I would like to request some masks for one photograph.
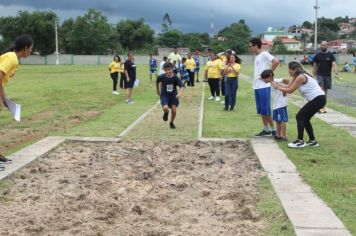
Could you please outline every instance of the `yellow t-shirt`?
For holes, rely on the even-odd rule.
[[[185,62],[186,68],[188,70],[190,70],[195,69],[196,65],[195,60],[192,58],[188,59],[188,57]]]
[[[220,78],[221,74],[222,66],[221,62],[219,60],[215,60],[213,61],[208,61],[205,67],[205,69],[207,72],[207,77],[211,79],[215,79]]]
[[[234,77],[238,77],[238,75],[231,69],[233,68],[228,67],[227,71],[226,76],[231,78]],[[236,63],[232,66],[232,67],[235,69],[233,70],[240,71],[241,67],[240,64]]]
[[[182,59],[180,55],[180,54],[177,53],[176,55],[174,52],[171,52],[168,57],[169,63],[170,61],[173,65],[173,61],[177,61],[176,62],[177,65]]]
[[[119,71],[120,67],[120,63],[118,62],[113,61],[113,63],[112,61],[109,65],[110,73],[120,72]]]
[[[120,73],[124,73],[125,69],[125,65],[123,62],[120,66],[119,71]]]
[[[5,75],[2,80],[2,82],[3,86],[7,84],[7,83],[15,73],[18,67],[18,60],[17,56],[15,52],[9,52],[0,56],[0,69]]]

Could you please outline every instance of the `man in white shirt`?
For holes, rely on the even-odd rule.
[[[165,56],[160,64],[160,70],[159,75],[165,74],[164,68],[163,68],[165,63],[168,62],[168,58]]]
[[[276,136],[276,130],[274,126],[272,118],[272,114],[270,106],[271,94],[271,85],[268,83],[264,83],[261,79],[261,74],[264,70],[268,69],[275,70],[279,64],[279,60],[274,57],[269,53],[262,50],[262,41],[258,38],[251,38],[249,48],[251,53],[255,55],[254,68],[254,76],[253,87],[255,94],[255,98],[256,104],[257,114],[261,115],[263,126],[263,130],[254,136]]]
[[[178,68],[178,66],[179,66],[182,59],[179,53],[178,54],[178,50],[177,47],[174,47],[173,50],[174,51],[170,53],[168,57],[169,62],[173,64],[174,60],[176,63],[176,68]]]

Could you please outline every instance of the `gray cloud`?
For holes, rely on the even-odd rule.
[[[20,10],[52,10],[56,12],[62,20],[84,14],[88,8],[94,8],[102,12],[107,16],[110,22],[115,23],[120,20],[128,18],[133,19],[137,19],[141,17],[157,31],[160,31],[160,27],[163,15],[168,12],[173,20],[173,27],[185,32],[210,32],[210,13],[212,9],[215,16],[215,25],[217,31],[243,18],[255,33],[259,33],[265,30],[269,26],[289,26],[295,24],[300,24],[305,20],[314,21],[314,0],[306,0],[303,5],[300,1],[280,0],[271,0],[267,1],[253,0],[223,0],[219,1],[213,0],[197,1],[181,0],[177,1],[157,0],[144,1],[132,0],[103,1],[93,0],[61,0],[57,1],[43,0],[0,0],[0,16],[14,15]],[[339,16],[344,16],[355,17],[356,0],[343,0],[342,4],[337,0],[319,0],[320,7],[319,16],[323,16],[333,18]]]

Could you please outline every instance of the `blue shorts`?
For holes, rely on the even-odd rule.
[[[270,106],[271,92],[271,87],[267,87],[265,88],[257,89],[253,90],[255,91],[255,98],[257,114],[268,116],[272,115]]]
[[[168,105],[169,108],[172,108],[172,105],[175,105],[177,108],[179,105],[179,101],[176,97],[176,95],[172,95],[174,96],[161,96],[160,99],[162,107],[166,105]]]
[[[151,69],[153,68],[150,69],[150,74],[156,74],[157,70],[156,68]]]
[[[282,108],[274,109],[273,112],[273,120],[277,122],[277,123],[288,122],[288,118],[287,107],[280,107]]]
[[[199,72],[200,68],[198,67],[196,67],[195,70],[195,72]]]
[[[183,76],[182,79],[184,81],[189,81],[189,76]]]

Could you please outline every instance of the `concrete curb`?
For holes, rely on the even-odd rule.
[[[199,140],[202,136],[203,132],[203,124],[204,108],[204,104],[205,100],[204,102],[205,94],[205,83],[203,83],[203,88],[202,97],[200,105],[199,117],[198,134],[198,138]]]
[[[287,215],[294,227],[295,232],[299,236],[324,236],[328,235],[347,236],[351,236],[351,235],[340,220],[334,213],[312,190],[310,186],[303,181],[294,164],[288,159],[286,155],[273,140],[266,138],[256,138],[251,141],[254,150],[262,166],[267,173],[268,177],[271,182],[274,189],[281,201]]]

